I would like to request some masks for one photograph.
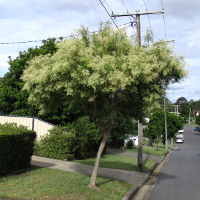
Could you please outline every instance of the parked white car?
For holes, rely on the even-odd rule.
[[[184,143],[184,135],[182,134],[178,134],[177,133],[176,138],[181,138],[183,141]]]
[[[180,133],[184,133],[184,129],[181,129],[177,132]]]
[[[175,143],[183,143],[184,142],[182,138],[178,138],[178,136],[175,141],[177,142]]]

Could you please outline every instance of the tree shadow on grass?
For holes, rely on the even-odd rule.
[[[99,167],[103,168],[116,169],[123,170],[134,171],[138,171],[138,168],[137,164],[127,163],[129,162],[115,161],[105,161],[101,162],[100,160],[100,165]],[[144,160],[143,163],[143,171],[141,172],[147,172],[151,169],[144,165],[146,165],[147,164],[148,160]],[[79,162],[81,164],[87,165],[94,166],[94,161],[89,161],[85,162],[84,160]]]
[[[97,186],[98,187],[107,183],[115,181],[116,180],[110,179],[108,180],[107,180],[99,182],[96,184]]]
[[[28,168],[15,171],[7,173],[8,174],[0,175],[0,183],[3,182],[3,178],[8,177],[21,176],[25,177],[23,176],[27,176],[29,175],[25,172],[29,172],[31,171],[40,169],[41,167],[29,165],[31,166]],[[11,198],[10,196],[9,198]]]
[[[56,166],[56,164],[55,163],[40,161],[33,161],[32,159],[31,164],[31,165],[35,166],[48,168],[51,167]]]
[[[0,195],[0,199],[3,200],[24,200],[26,199],[22,198],[8,197],[3,195]]]

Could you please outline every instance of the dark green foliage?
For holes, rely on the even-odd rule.
[[[64,127],[54,127],[54,128],[50,130],[50,134],[45,137],[38,142],[35,147],[35,155],[36,155],[53,158],[69,160],[73,159],[74,157],[78,159],[86,158],[92,154],[93,155],[97,152],[101,138],[101,135],[94,124],[91,122],[87,116],[82,116],[84,117],[81,117],[76,121]]]
[[[137,135],[138,133],[138,129],[137,124],[136,124],[132,121],[129,119],[126,119],[119,121],[112,130],[112,132],[111,137],[108,143],[109,146],[112,147],[116,148],[123,147],[124,145],[125,134],[126,135]]]
[[[199,125],[200,125],[200,116],[199,114],[196,118],[196,119],[195,123]]]
[[[134,145],[133,140],[128,140],[126,147],[129,149],[133,148]]]
[[[184,117],[185,120],[188,118],[190,109],[190,105],[186,98],[185,97],[182,97],[178,98],[175,104],[175,105],[179,105],[179,111],[181,116]]]
[[[74,159],[75,145],[75,135],[69,132],[63,132],[60,134],[50,134],[40,140],[40,142],[37,142],[35,146],[35,150],[34,154],[40,156],[52,158],[64,160],[70,160]]]
[[[145,136],[150,138],[150,139],[154,140],[162,136],[163,140],[164,143],[165,139],[165,124],[164,115],[164,111],[155,111],[151,117],[150,116],[150,121],[148,125],[148,131],[145,131]],[[179,116],[177,116],[171,113],[167,112],[167,127],[168,139],[173,138],[174,138],[176,133],[179,129],[183,127],[184,123],[184,120]]]
[[[75,157],[79,159],[85,158],[91,155],[91,154],[96,155],[97,150],[98,152],[99,145],[101,141],[101,135],[99,131],[96,127],[95,124],[90,121],[89,117],[85,116],[81,117],[77,120],[71,124],[68,124],[68,129],[73,133],[76,135],[76,146]]]
[[[49,39],[43,42],[43,43],[40,47],[30,48],[26,51],[20,52],[17,58],[13,59],[10,56],[9,61],[10,69],[0,81],[0,110],[5,114],[13,115],[28,116],[34,116],[52,123],[57,124],[66,125],[70,120],[70,122],[76,119],[80,116],[81,108],[72,108],[67,105],[63,103],[59,104],[58,108],[54,111],[52,104],[52,109],[49,114],[43,115],[39,115],[38,106],[32,104],[28,102],[28,98],[29,94],[26,90],[22,90],[24,84],[21,79],[21,74],[22,76],[24,70],[27,68],[28,62],[32,59],[37,56],[49,54],[52,55],[56,52],[57,48],[56,45],[56,41],[53,37],[53,39]]]
[[[165,96],[165,100],[166,110],[169,112],[174,112],[175,110],[174,104],[166,97]],[[159,99],[159,103],[162,109],[163,107],[164,109],[164,96],[161,96]]]
[[[3,125],[0,125],[0,175],[4,174],[18,170],[24,169],[30,166],[31,157],[33,153],[34,143],[36,137],[36,133],[32,131],[26,129],[25,127],[21,126],[17,127],[16,124],[7,124]]]
[[[26,51],[22,52],[20,52],[18,57],[13,60],[10,56],[9,65],[10,65],[9,72],[5,74],[5,75],[1,81],[0,86],[0,108],[4,113],[9,114],[18,115],[37,116],[38,110],[35,106],[28,103],[28,95],[27,91],[21,90],[24,84],[21,79],[20,79],[23,72],[27,67],[27,63],[36,56],[48,54],[53,54],[56,50],[55,39],[50,39],[46,41],[43,41],[43,45],[40,47],[30,48]]]
[[[50,107],[49,110],[50,112],[46,114],[41,116],[40,114],[39,118],[40,118],[51,123],[56,125],[65,126],[70,122],[77,120],[79,117],[83,115],[82,109],[79,107],[72,107],[63,103],[61,103],[60,106],[55,109],[53,105],[51,109]]]

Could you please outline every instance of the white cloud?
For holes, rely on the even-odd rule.
[[[47,4],[53,9],[60,10],[73,10],[82,11],[86,11],[86,12],[92,8],[94,9],[98,2],[93,0],[84,0],[86,1],[80,0],[75,0],[77,1],[71,0],[47,0]]]
[[[164,3],[166,7],[166,11],[168,11],[172,16],[180,18],[186,20],[193,20],[197,17],[199,17],[200,0],[194,0],[190,1],[186,0],[168,0],[165,2]]]
[[[0,38],[0,42],[13,42],[33,40],[40,40],[52,37],[68,36],[83,25],[89,28],[91,31],[98,30],[99,21],[111,20],[99,1],[89,0],[22,0],[18,1],[14,0],[0,0],[0,23],[1,29]],[[200,73],[199,67],[200,59],[200,36],[200,15],[199,11],[200,5],[200,0],[194,0],[190,1],[186,0],[168,0],[164,1],[166,29],[167,33],[167,39],[175,39],[174,45],[178,55],[184,53],[186,57],[186,67],[189,71],[189,78],[178,84],[173,85],[174,94],[170,94],[170,98],[173,99],[183,96],[189,99],[198,97],[197,91],[199,92],[198,86],[200,85],[200,81],[198,77]],[[27,43],[29,44],[7,45],[0,45],[0,67],[0,76],[3,76],[8,68],[8,55],[14,58],[18,55],[19,51],[25,51],[30,47],[41,45],[41,43]],[[120,0],[108,0],[103,2],[109,12],[113,11],[115,13],[125,13],[127,7],[129,12],[135,12],[136,10],[145,11],[146,9],[143,1],[129,0],[124,1],[126,8]],[[156,40],[165,38],[163,15],[150,15],[148,16],[141,16],[142,37],[145,33],[148,26],[149,28],[149,19],[155,35]],[[145,0],[148,9],[153,11],[162,9],[161,2],[156,0]],[[125,18],[118,18],[117,23],[118,25],[130,22],[129,16]],[[133,34],[136,32],[130,27],[128,31]]]
[[[188,37],[188,42],[187,47],[189,48],[193,48],[197,47],[200,48],[200,23],[197,28],[196,26],[195,29],[191,30],[188,32],[188,36],[187,39]]]

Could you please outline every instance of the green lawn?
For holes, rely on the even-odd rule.
[[[3,200],[13,199],[28,200],[32,199],[37,200],[42,200],[46,199],[53,200],[103,200],[119,200],[134,186],[132,184],[110,179],[98,177],[97,180],[97,185],[100,190],[95,190],[87,188],[87,186],[90,180],[90,177],[82,174],[66,172],[58,170],[45,168],[41,168],[33,166],[32,165],[31,169],[23,173],[17,175],[13,175],[2,177],[0,177],[0,199]]]
[[[157,147],[147,147],[143,146],[143,152],[144,154],[148,154],[158,156],[162,156],[168,151],[163,147],[159,147],[158,150],[158,152],[156,148]],[[132,149],[126,149],[127,151],[131,151],[136,152],[139,150],[137,149],[139,148],[135,147]]]
[[[191,126],[198,127],[200,125],[189,123],[191,124],[188,123],[183,126]]]
[[[165,146],[160,144],[157,152],[156,145],[154,147],[148,146],[143,146],[143,152],[144,154],[148,154],[157,156],[161,156],[165,155],[165,154],[168,150],[165,149]],[[135,147],[131,149],[124,149],[127,151],[137,152],[139,150],[137,149],[139,148]],[[170,145],[168,145],[169,149],[170,149],[173,147]]]
[[[100,160],[100,167],[107,168],[122,169],[127,170],[136,171],[138,170],[137,165],[137,158],[135,157],[131,157],[115,155],[104,155]],[[91,158],[83,160],[75,160],[71,162],[73,162],[88,165],[92,165],[93,167],[96,159],[96,156],[95,158]],[[145,172],[152,168],[155,163],[156,162],[148,160],[143,162],[143,171]]]

